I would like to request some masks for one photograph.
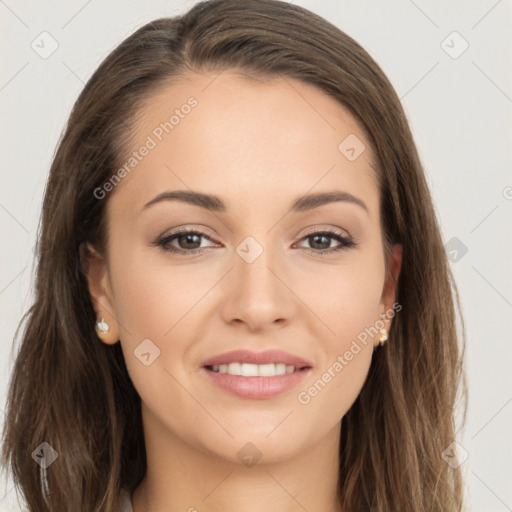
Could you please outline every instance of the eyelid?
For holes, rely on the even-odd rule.
[[[329,226],[324,227],[316,225],[310,228],[307,228],[303,235],[302,234],[301,239],[311,234],[326,232],[335,232],[338,234],[350,239],[354,239],[353,238],[350,233],[346,230],[341,228]]]
[[[199,227],[194,227],[194,225],[184,225],[186,226],[181,226],[167,231],[158,237],[158,239],[162,239],[182,233],[195,233],[204,236],[205,238],[214,239],[216,235],[209,229],[205,226],[199,225]]]

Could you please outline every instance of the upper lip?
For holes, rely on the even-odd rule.
[[[282,363],[287,365],[291,365],[297,368],[312,367],[311,363],[303,358],[280,350],[266,350],[261,352],[257,352],[246,350],[234,350],[213,357],[203,362],[201,366],[211,366],[225,364],[229,364],[233,362],[256,364]]]

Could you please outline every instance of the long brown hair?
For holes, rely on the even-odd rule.
[[[122,164],[135,114],[147,96],[187,71],[219,71],[238,68],[260,76],[293,78],[314,85],[348,108],[362,126],[376,157],[381,203],[381,218],[386,260],[394,243],[403,244],[403,257],[396,298],[403,307],[391,325],[388,342],[374,353],[368,377],[358,398],[342,420],[339,459],[339,501],[345,511],[418,512],[460,511],[463,505],[463,487],[460,468],[448,465],[441,455],[456,436],[455,411],[460,399],[466,417],[466,384],[463,368],[465,328],[460,314],[462,331],[458,337],[454,303],[461,312],[459,298],[441,238],[439,226],[424,173],[400,100],[382,70],[359,44],[329,22],[303,8],[276,0],[213,0],[197,4],[182,16],[158,19],[141,27],[111,52],[89,80],[75,104],[53,160],[45,192],[39,233],[34,303],[21,321],[17,333],[26,321],[10,381],[3,437],[2,465],[11,469],[16,487],[22,491],[30,511],[113,511],[121,487],[136,488],[146,473],[146,459],[139,397],[129,377],[119,343],[110,345],[100,342],[94,328],[96,317],[80,262],[80,245],[87,241],[104,254],[106,243],[105,209],[108,199],[98,200],[92,191],[104,184]],[[48,443],[59,456],[46,470],[32,455],[37,448],[43,454],[42,442]]]

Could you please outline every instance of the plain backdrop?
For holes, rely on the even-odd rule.
[[[462,298],[468,338],[466,363],[470,396],[467,426],[457,440],[467,458],[462,464],[471,512],[503,512],[512,510],[512,356],[512,272],[511,214],[512,206],[512,71],[512,2],[504,0],[480,1],[320,1],[294,0],[298,4],[326,18],[355,39],[373,56],[392,82],[404,105],[427,175],[442,228],[442,233]],[[89,77],[110,51],[136,29],[152,19],[180,14],[196,2],[124,0],[85,0],[33,2],[26,0],[0,0],[0,78],[1,160],[0,219],[1,239],[0,292],[1,333],[0,352],[0,411],[4,409],[8,380],[13,362],[12,343],[16,326],[32,302],[34,247],[44,187],[54,151],[73,103]],[[0,488],[0,512],[20,510],[10,478],[4,479]]]

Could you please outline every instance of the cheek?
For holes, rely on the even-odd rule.
[[[321,269],[312,276],[308,277],[308,285],[303,288],[308,298],[307,303],[329,328],[326,332],[333,348],[343,349],[344,344],[375,324],[379,317],[379,306],[382,296],[384,281],[384,263],[381,253],[365,249],[353,253],[342,265],[334,266],[326,270]]]
[[[128,372],[135,387],[149,408],[154,411],[169,401],[169,397],[173,395],[174,405],[178,404],[182,398],[184,403],[179,406],[186,407],[186,397],[183,397],[177,382],[185,381],[184,369],[173,362],[184,360],[191,333],[186,331],[191,327],[187,322],[195,307],[210,285],[197,275],[200,267],[167,266],[158,248],[132,248],[129,252],[118,250],[111,250],[113,290],[114,288],[116,316],[120,326],[120,337]],[[145,365],[143,353],[150,353]],[[176,380],[170,376],[169,371]]]
[[[121,325],[121,331],[131,339],[148,338],[162,339],[199,300],[205,292],[203,283],[210,280],[203,276],[199,266],[173,265],[165,266],[165,257],[160,254],[158,248],[132,249],[129,257],[122,257],[120,253],[112,252],[112,273],[114,285],[116,314]]]

